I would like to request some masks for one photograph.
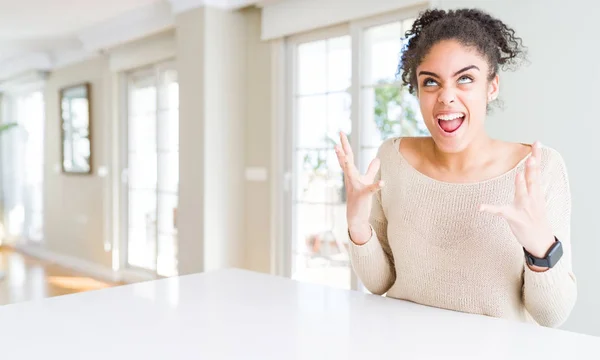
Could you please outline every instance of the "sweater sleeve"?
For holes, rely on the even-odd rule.
[[[393,255],[388,241],[387,230],[387,220],[382,207],[381,198],[381,190],[373,195],[372,211],[370,216],[371,234],[371,238],[364,244],[358,245],[350,240],[350,256],[353,269],[363,284],[371,293],[381,295],[388,291],[395,281],[396,276],[394,264]],[[381,177],[381,172],[378,172],[375,181],[378,181]]]
[[[569,181],[565,164],[559,153],[549,148],[546,154],[546,169],[542,169],[542,177],[546,182],[546,189],[545,193],[548,217],[555,236],[563,245],[563,256],[554,267],[543,272],[536,272],[530,269],[528,265],[524,263],[524,277],[523,294],[525,307],[529,313],[538,324],[549,327],[558,327],[566,321],[576,301],[577,295],[577,289],[576,278],[572,269],[571,240],[571,197]]]

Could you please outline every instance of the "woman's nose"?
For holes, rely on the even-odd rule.
[[[453,91],[445,89],[444,91],[443,89],[439,96],[438,101],[446,105],[453,103],[455,100],[455,95]]]

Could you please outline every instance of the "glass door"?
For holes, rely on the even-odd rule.
[[[397,136],[424,136],[428,133],[421,116],[418,101],[399,80],[398,65],[405,43],[402,37],[415,20],[407,13],[368,19],[337,27],[291,37],[287,40],[288,78],[289,120],[286,124],[287,141],[284,149],[286,158],[284,180],[290,178],[291,182],[284,181],[285,188],[290,190],[285,199],[285,228],[290,242],[284,258],[285,265],[293,279],[343,288],[361,289],[360,283],[351,269],[348,253],[350,241],[347,230],[345,191],[343,177],[333,146],[339,142],[339,131],[346,133],[354,150],[360,171],[364,173],[384,140]]]
[[[126,175],[127,179],[125,221],[127,225],[126,258],[128,267],[141,269],[155,273],[161,276],[177,276],[177,232],[176,219],[178,200],[179,166],[179,125],[178,102],[179,97],[176,69],[169,63],[130,73],[127,77],[128,98]]]
[[[328,285],[341,288],[351,288],[351,271],[349,262],[344,183],[342,174],[333,148],[338,141],[340,130],[349,133],[351,129],[351,94],[350,90],[352,70],[351,36],[343,34],[329,34],[325,37],[291,44],[291,56],[294,64],[293,69],[294,85],[292,91],[293,98],[291,171],[292,175],[291,210],[292,243],[291,250],[291,277],[297,280]]]

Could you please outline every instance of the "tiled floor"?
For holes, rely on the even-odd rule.
[[[102,289],[113,285],[77,274],[67,269],[32,258],[6,248],[0,248],[0,271],[4,276],[0,280],[0,305],[15,303],[91,290]]]

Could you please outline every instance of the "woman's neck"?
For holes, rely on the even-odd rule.
[[[463,151],[456,153],[447,153],[443,152],[436,146],[435,142],[432,142],[432,163],[437,167],[444,170],[444,171],[456,173],[467,172],[485,165],[493,157],[491,149],[493,148],[496,141],[487,136],[481,136],[469,144]]]

